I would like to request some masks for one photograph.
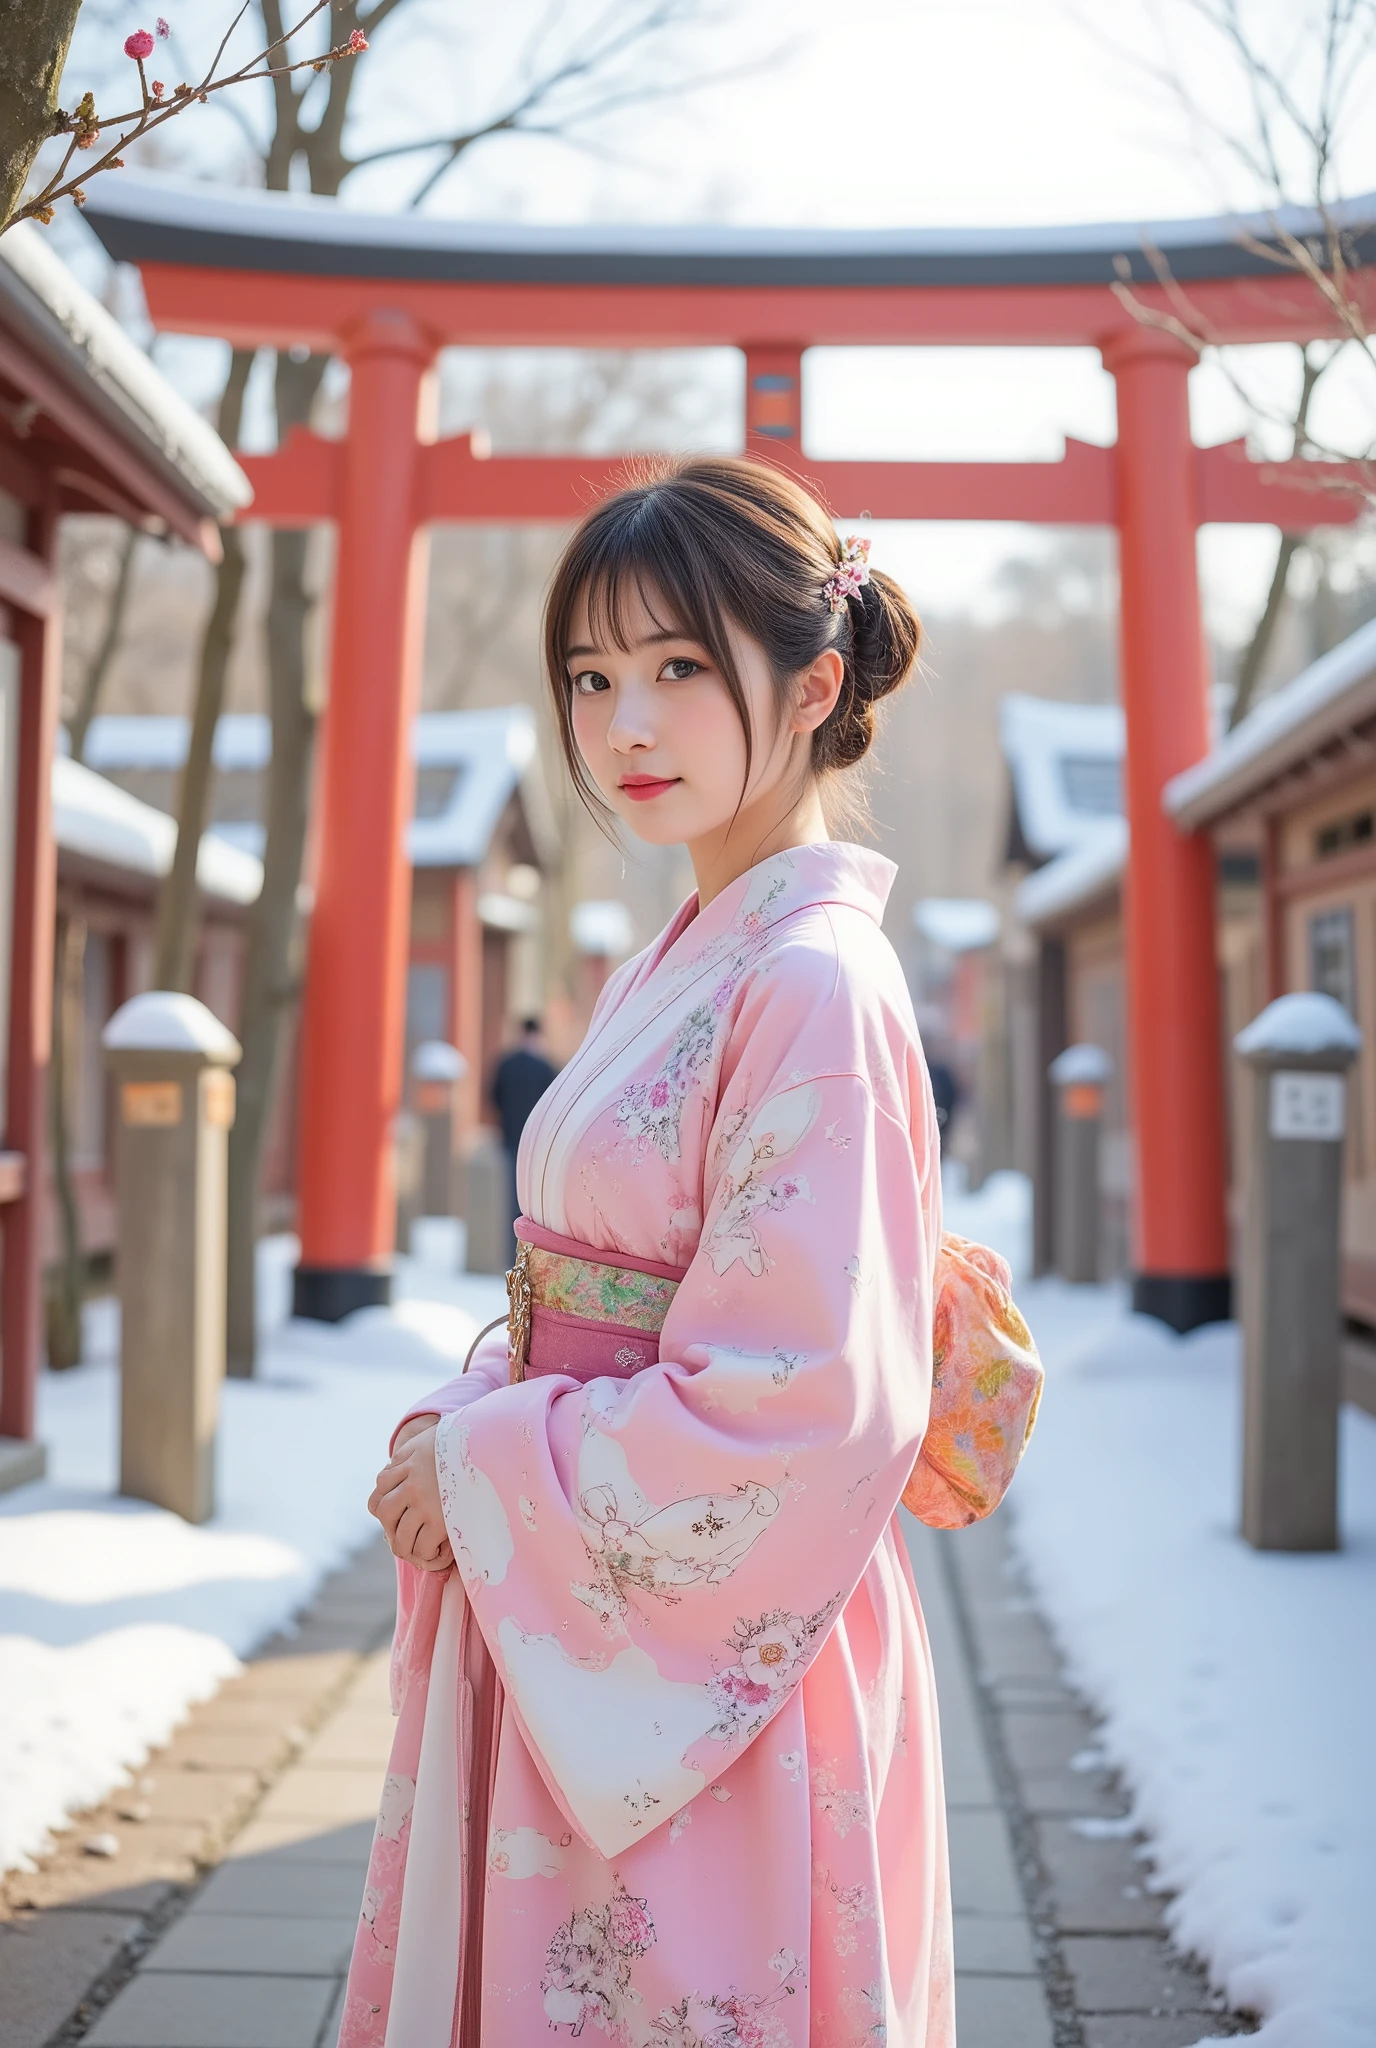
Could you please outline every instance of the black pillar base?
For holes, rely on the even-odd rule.
[[[365,1268],[325,1268],[298,1266],[294,1271],[293,1316],[334,1323],[360,1308],[391,1305],[394,1279],[390,1271]]]
[[[1200,1326],[1229,1319],[1232,1312],[1232,1284],[1230,1275],[1182,1275],[1136,1274],[1132,1279],[1131,1302],[1133,1312],[1158,1318],[1179,1334],[1184,1334]]]

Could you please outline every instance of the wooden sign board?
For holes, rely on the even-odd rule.
[[[183,1087],[176,1081],[124,1082],[121,1091],[121,1115],[125,1126],[170,1127],[180,1125],[183,1115]]]

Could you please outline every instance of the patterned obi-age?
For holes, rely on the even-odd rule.
[[[597,1377],[627,1378],[658,1360],[660,1332],[685,1269],[636,1259],[558,1235],[522,1216],[516,1221],[517,1259],[507,1276],[509,1351],[512,1381],[561,1372],[584,1382]]]

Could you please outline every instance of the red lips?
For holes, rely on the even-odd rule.
[[[634,776],[623,779],[619,785],[622,791],[634,801],[646,801],[658,796],[675,786],[680,778],[660,778],[649,776]]]

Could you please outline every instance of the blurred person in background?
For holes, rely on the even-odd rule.
[[[497,1061],[490,1088],[490,1100],[498,1115],[507,1167],[508,1219],[513,1228],[510,1256],[515,1256],[514,1224],[521,1210],[516,1190],[516,1159],[523,1131],[537,1102],[556,1077],[557,1070],[546,1054],[541,1018],[532,1016],[522,1020],[520,1040]]]

